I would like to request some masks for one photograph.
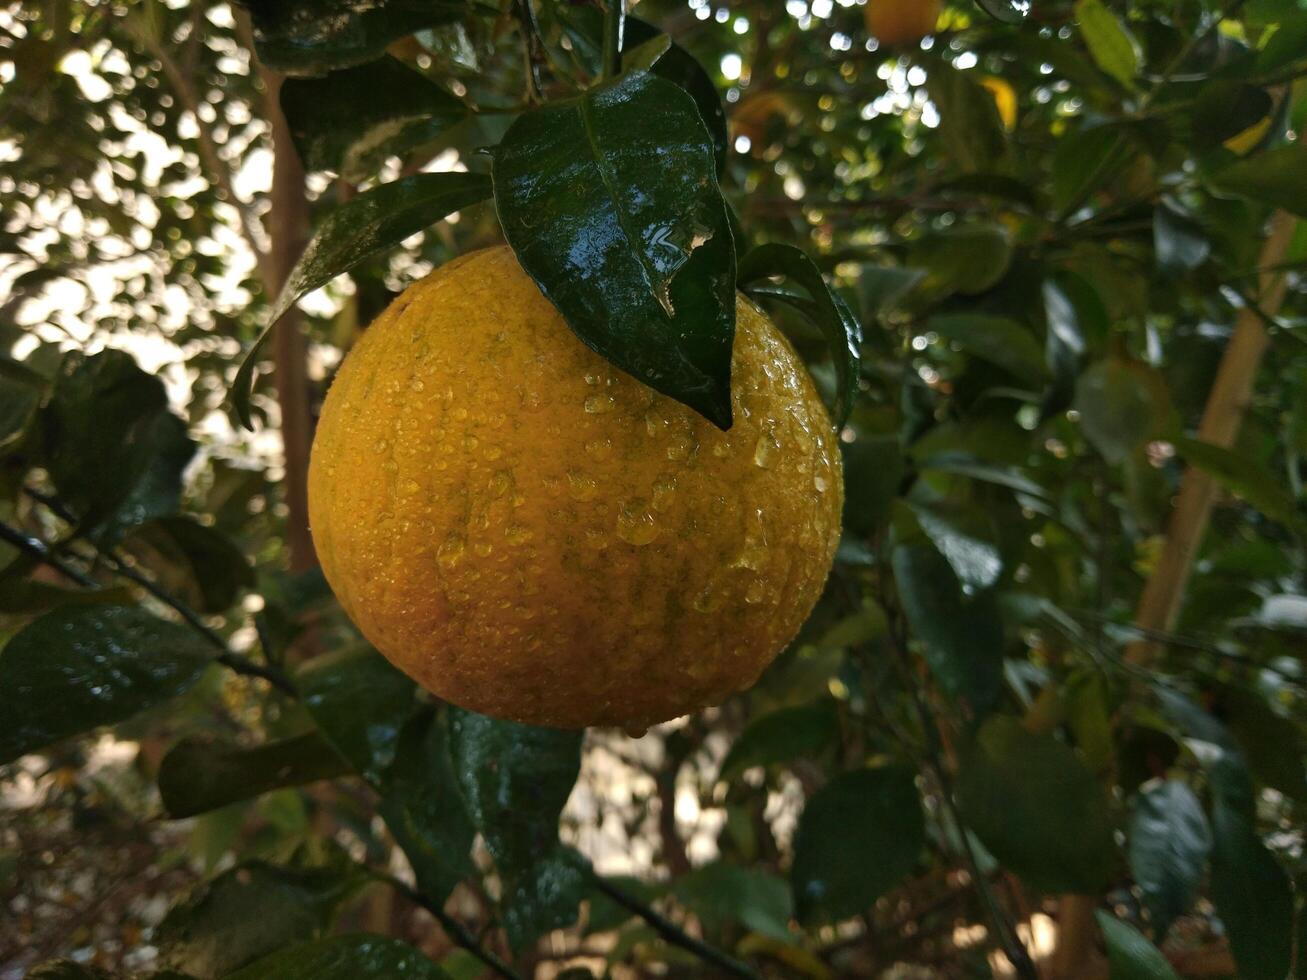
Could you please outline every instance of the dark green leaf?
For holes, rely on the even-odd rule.
[[[288,945],[317,937],[327,930],[339,905],[359,888],[364,880],[355,867],[344,865],[299,868],[254,861],[235,866],[199,888],[193,895],[169,911],[155,936],[162,964],[201,978],[221,977]]]
[[[957,511],[916,506],[914,512],[921,529],[948,563],[963,586],[977,590],[984,590],[995,584],[1003,568],[1002,557],[994,540],[998,536],[992,520],[979,510]]]
[[[5,703],[0,715],[0,764],[67,737],[120,721],[173,697],[193,684],[210,661],[211,650],[197,632],[162,620],[137,607],[87,606],[56,609],[29,624],[0,650],[0,689]]]
[[[373,176],[387,157],[399,155],[434,138],[468,113],[462,102],[437,84],[389,56],[373,62],[336,72],[319,79],[288,79],[281,88],[280,103],[306,170],[330,170],[353,184]]]
[[[35,418],[42,394],[41,388],[0,375],[0,452],[4,452],[21,442]]]
[[[421,29],[462,18],[474,7],[468,0],[371,0],[363,5],[354,0],[240,0],[251,11],[256,51],[261,63],[289,75],[311,75],[366,62],[381,56],[390,42]]]
[[[955,343],[966,352],[996,365],[1033,387],[1041,386],[1047,377],[1044,354],[1034,335],[1017,321],[1006,317],[964,313],[933,316],[927,322],[928,329]]]
[[[574,921],[585,890],[585,875],[578,856],[558,843],[558,819],[579,773],[582,733],[534,727],[498,720],[453,707],[449,709],[450,750],[456,778],[473,821],[504,880],[505,925],[513,948],[522,948],[547,930],[564,927]]]
[[[928,74],[927,89],[939,112],[939,134],[950,159],[958,171],[966,172],[992,172],[1000,169],[1008,153],[1006,132],[993,96],[977,81],[977,75],[954,68],[947,60],[931,62]]]
[[[1053,208],[1060,213],[1073,212],[1090,196],[1115,176],[1130,159],[1131,149],[1122,129],[1111,125],[1100,125],[1075,132],[1061,139],[1055,148],[1053,162]]]
[[[268,325],[247,354],[238,371],[229,394],[238,416],[247,428],[252,426],[249,404],[253,375],[260,354],[278,320],[298,298],[320,287],[369,258],[392,247],[457,210],[486,199],[492,193],[489,179],[480,174],[455,172],[415,174],[366,191],[333,211],[325,218],[289,276],[267,320]]]
[[[908,256],[911,265],[925,270],[927,274],[923,287],[929,293],[945,296],[956,292],[965,295],[976,295],[990,290],[1005,277],[1012,264],[1013,246],[1009,232],[1002,225],[982,223],[966,223],[927,235],[912,244]]]
[[[220,532],[187,516],[159,517],[139,527],[125,542],[125,546],[156,574],[166,591],[181,597],[204,613],[220,613],[230,609],[243,590],[254,586],[253,569],[240,549]]]
[[[706,932],[717,935],[727,923],[738,923],[748,929],[782,942],[792,942],[796,939],[788,927],[793,913],[791,890],[786,882],[762,869],[744,868],[719,861],[695,870],[677,880],[673,889],[677,899],[696,915]]]
[[[1300,529],[1304,526],[1294,497],[1273,474],[1255,462],[1230,450],[1192,438],[1178,436],[1171,438],[1177,452],[1187,463],[1205,471],[1267,516],[1292,528]]]
[[[1192,270],[1202,265],[1210,253],[1211,245],[1200,225],[1173,203],[1163,199],[1158,205],[1154,213],[1154,247],[1157,264],[1164,272],[1179,273]]]
[[[1249,689],[1227,685],[1221,689],[1220,700],[1224,721],[1238,743],[1250,769],[1262,782],[1297,801],[1307,802],[1307,773],[1304,769],[1307,747],[1302,734],[1293,721],[1275,711],[1263,696]]]
[[[997,715],[986,723],[964,755],[957,785],[958,801],[967,824],[1000,862],[1042,890],[1097,895],[1114,874],[1116,861],[1111,814],[1104,789],[1072,749],[1051,736],[1031,733],[1016,719]]]
[[[1158,940],[1165,936],[1172,922],[1189,910],[1198,894],[1211,844],[1211,833],[1200,803],[1188,785],[1179,781],[1169,780],[1144,787],[1135,804],[1128,833],[1128,856],[1132,875],[1142,891]]]
[[[977,0],[977,5],[988,14],[1001,22],[1014,24],[1022,22],[1029,13],[1031,5],[1030,0]]]
[[[863,538],[869,538],[883,528],[889,518],[891,501],[897,496],[904,471],[904,462],[901,445],[896,436],[859,435],[853,442],[839,444],[843,455],[845,492],[844,527]]]
[[[1141,370],[1130,364],[1116,359],[1101,361],[1084,372],[1076,385],[1075,407],[1085,436],[1111,465],[1121,464],[1142,445],[1153,431],[1155,420],[1153,396]]]
[[[935,471],[959,475],[983,482],[1005,487],[1019,493],[1047,500],[1049,492],[1014,468],[990,465],[957,453],[941,453],[920,460],[917,465],[921,471]]]
[[[0,613],[34,615],[66,606],[109,605],[128,605],[134,600],[129,588],[122,587],[87,589],[66,589],[32,579],[5,580],[0,595]]]
[[[332,937],[291,947],[269,955],[230,975],[228,980],[386,980],[403,977],[407,980],[447,980],[448,975],[414,947],[389,937],[356,934]]]
[[[458,883],[474,869],[469,854],[476,830],[469,816],[452,768],[447,728],[432,710],[414,715],[401,730],[393,764],[384,777],[381,812],[393,837],[410,859],[420,891],[434,902],[443,902]]]
[[[1293,213],[1301,217],[1307,217],[1307,182],[1301,177],[1307,170],[1307,147],[1300,142],[1290,144],[1248,157],[1232,164],[1212,175],[1211,182],[1218,190],[1246,197]]]
[[[157,780],[165,810],[174,818],[188,817],[260,795],[274,789],[300,785],[341,775],[349,771],[343,759],[317,732],[267,743],[253,748],[245,748],[230,742],[195,736],[185,738],[172,747],[160,764]]]
[[[1097,66],[1129,90],[1134,88],[1142,57],[1140,45],[1123,21],[1100,0],[1077,0],[1075,11],[1080,30],[1091,55]]]
[[[791,880],[800,917],[846,918],[869,910],[874,902],[915,868],[925,840],[925,825],[913,770],[899,766],[886,766],[840,774],[807,801],[796,832]]]
[[[521,263],[583,342],[637,379],[691,407],[723,429],[731,425],[730,368],[735,319],[735,255],[724,203],[716,183],[712,141],[691,98],[674,84],[645,72],[634,72],[572,100],[550,104],[521,115],[494,153],[495,204],[507,239]]]
[[[119,528],[178,509],[181,471],[194,453],[194,444],[186,437],[184,424],[169,413],[163,383],[142,371],[129,354],[112,349],[88,356],[73,351],[65,357],[41,418],[43,460],[63,502],[78,516],[83,527],[93,528],[125,511],[114,523]]]
[[[1178,976],[1164,954],[1135,928],[1104,911],[1098,910],[1095,914],[1106,943],[1111,980],[1178,980]]]
[[[799,757],[817,755],[837,740],[839,732],[838,716],[833,701],[824,700],[814,704],[774,711],[753,720],[732,746],[724,761],[718,779],[731,783],[747,768],[788,762]]]
[[[394,758],[401,729],[412,711],[416,692],[415,684],[373,649],[359,651],[348,650],[314,658],[297,674],[296,681],[302,701],[325,738],[363,777],[376,782]]]
[[[826,283],[819,270],[809,257],[798,248],[782,244],[766,244],[753,249],[740,260],[738,277],[741,288],[774,277],[783,276],[805,291],[815,310],[814,321],[827,340],[836,369],[839,394],[834,414],[836,427],[842,427],[852,409],[857,390],[862,328],[845,303]]]
[[[965,701],[976,714],[983,714],[995,705],[1002,685],[1002,625],[992,596],[986,593],[967,598],[949,562],[929,542],[922,540],[895,546],[892,559],[896,584],[914,637],[921,642],[925,658],[941,687],[952,697]]]
[[[710,76],[700,63],[681,46],[671,42],[653,62],[649,70],[654,74],[671,82],[686,91],[694,101],[713,141],[718,174],[724,169],[728,147],[728,132],[726,116],[720,96]],[[637,18],[628,16],[625,22],[624,45],[629,48],[644,44],[658,37],[667,37],[658,28]]]
[[[1241,980],[1284,980],[1289,971],[1292,951],[1293,897],[1288,876],[1275,857],[1267,848],[1244,815],[1218,801],[1213,810],[1213,838],[1211,896],[1228,935],[1230,946]]]
[[[114,980],[114,975],[98,967],[69,960],[60,960],[39,966],[25,975],[28,980]]]

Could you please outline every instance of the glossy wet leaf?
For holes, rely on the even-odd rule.
[[[1138,41],[1123,21],[1101,0],[1076,0],[1075,13],[1080,31],[1091,56],[1099,68],[1127,89],[1134,89],[1142,58],[1142,51]]]
[[[1210,181],[1218,190],[1246,197],[1262,203],[1281,208],[1302,217],[1307,217],[1307,182],[1303,181],[1302,174],[1307,171],[1307,147],[1300,142],[1276,148],[1249,157],[1229,165],[1211,176]]]
[[[1288,974],[1292,957],[1293,896],[1288,875],[1257,833],[1246,816],[1219,801],[1213,808],[1213,842],[1210,894],[1226,931],[1241,980],[1282,980]]]
[[[360,66],[332,72],[322,78],[285,80],[280,91],[280,102],[305,169],[332,171],[353,184],[373,176],[388,157],[403,155],[406,151],[436,138],[439,134],[469,113],[461,101],[439,85],[394,58],[386,57]]]
[[[416,693],[415,684],[372,648],[348,650],[315,657],[297,673],[296,682],[302,701],[323,735],[354,768],[367,779],[377,781],[394,759],[401,729],[413,710]]]
[[[732,783],[745,769],[788,762],[796,758],[815,756],[837,741],[839,734],[838,715],[833,701],[825,700],[813,704],[777,710],[754,719],[733,744],[724,761],[718,779]]]
[[[104,533],[111,538],[123,529],[163,513],[173,513],[179,505],[181,472],[196,450],[181,421],[169,412],[163,383],[140,369],[129,354],[111,348],[89,356],[75,351],[64,356],[49,399],[40,416],[42,459],[63,503],[78,517],[81,527],[90,529],[109,524]]]
[[[450,749],[456,779],[474,823],[505,882],[503,902],[506,926],[513,948],[522,948],[549,929],[564,927],[574,921],[587,881],[580,856],[559,844],[558,819],[579,773],[582,733],[516,724],[451,707],[448,714]]]
[[[272,790],[336,777],[349,772],[348,766],[338,753],[315,731],[304,735],[269,742],[253,747],[243,747],[230,741],[194,736],[184,738],[171,748],[160,764],[157,780],[165,810],[174,818],[188,817],[260,795]]]
[[[1029,13],[1031,8],[1031,0],[977,0],[977,5],[988,14],[1001,22],[1014,24],[1021,23]]]
[[[746,868],[718,861],[693,871],[677,880],[673,889],[677,899],[695,914],[709,935],[719,934],[727,924],[736,923],[745,928],[783,942],[794,942],[796,938],[789,926],[793,913],[793,899],[787,881],[759,868]]]
[[[1099,909],[1095,914],[1106,945],[1111,980],[1178,980],[1178,976],[1165,955],[1138,930],[1105,911]]]
[[[365,878],[356,868],[339,862],[319,867],[281,866],[262,861],[249,861],[238,865],[197,888],[190,896],[172,908],[159,926],[154,941],[159,948],[161,964],[198,977],[221,977],[288,945],[320,936],[327,931],[339,906],[363,885]]]
[[[333,937],[293,946],[262,958],[229,976],[228,980],[386,980],[403,977],[407,980],[448,980],[448,975],[417,949],[394,938],[376,935],[354,934]]]
[[[948,563],[962,585],[977,590],[984,590],[995,584],[1003,569],[1003,560],[996,543],[997,531],[992,521],[978,511],[963,511],[951,512],[942,508],[931,509],[917,506],[914,512],[920,527]]]
[[[987,721],[962,756],[956,794],[965,822],[1002,864],[1041,890],[1097,895],[1116,872],[1116,856],[1111,811],[1102,786],[1072,749],[1051,735],[1030,733],[1016,718],[996,716]]]
[[[124,546],[152,571],[169,593],[182,598],[199,611],[206,613],[220,613],[230,609],[243,590],[254,587],[254,571],[243,552],[219,531],[188,516],[178,515],[155,519],[141,526],[129,536]]]
[[[893,549],[892,560],[895,580],[913,637],[920,643],[926,661],[939,684],[952,697],[963,701],[978,715],[986,712],[996,704],[1002,684],[1002,624],[992,596],[987,593],[967,597],[949,561],[930,543],[924,540],[901,544]]]
[[[931,455],[919,460],[916,466],[924,472],[936,471],[965,477],[982,482],[1005,487],[1015,492],[1037,498],[1048,498],[1048,491],[1015,468],[990,464],[960,453],[948,452]]]
[[[1189,910],[1198,895],[1212,844],[1210,828],[1200,802],[1188,785],[1177,780],[1168,780],[1146,786],[1135,801],[1128,830],[1128,855],[1131,873],[1142,892],[1143,901],[1159,939],[1165,936],[1172,922]]]
[[[712,141],[691,98],[674,84],[647,72],[635,72],[569,101],[552,103],[525,113],[514,123],[495,152],[493,170],[496,206],[503,230],[518,259],[582,341],[635,378],[694,409],[723,429],[731,425],[730,368],[735,319],[735,253],[723,200],[716,183]]]
[[[817,267],[806,254],[794,246],[771,242],[753,249],[740,260],[738,274],[740,286],[747,292],[749,285],[761,283],[775,277],[782,277],[805,292],[810,305],[804,304],[798,307],[808,315],[826,338],[836,370],[838,398],[834,410],[834,420],[837,428],[842,427],[852,409],[858,386],[862,327],[845,302],[826,282]]]
[[[381,56],[392,41],[421,29],[465,17],[472,6],[467,0],[371,0],[367,4],[351,0],[240,0],[250,11],[257,56],[265,65],[290,75],[313,75],[366,62]]]
[[[1301,529],[1304,525],[1296,500],[1274,475],[1258,463],[1234,451],[1192,438],[1176,436],[1172,440],[1177,453],[1185,462],[1206,472],[1267,516],[1292,528]]]
[[[791,880],[799,915],[805,920],[845,918],[868,911],[876,901],[915,868],[925,841],[924,818],[912,768],[892,765],[839,774],[807,801],[796,832]]]
[[[412,864],[419,890],[434,902],[443,902],[458,883],[474,869],[469,854],[476,831],[452,768],[447,727],[433,710],[413,715],[400,731],[393,762],[384,777],[380,810],[389,830]]]
[[[209,663],[213,651],[194,630],[162,620],[139,607],[107,606],[60,607],[27,625],[4,646],[0,660],[0,764],[68,737],[121,721],[169,699],[191,686]]]
[[[1190,271],[1200,266],[1207,258],[1211,250],[1210,242],[1200,225],[1173,203],[1163,200],[1154,211],[1154,248],[1157,264],[1164,271],[1174,273]]]
[[[419,173],[365,191],[328,214],[292,270],[268,318],[266,328],[247,353],[236,375],[229,397],[243,425],[252,427],[249,404],[254,371],[261,351],[280,317],[302,296],[322,286],[371,257],[400,244],[404,240],[454,212],[490,197],[490,180],[483,175],[458,172]]]
[[[1044,352],[1031,331],[1011,318],[979,314],[962,313],[932,316],[927,322],[927,329],[954,343],[964,351],[1001,368],[1032,388],[1038,388],[1047,380]]]

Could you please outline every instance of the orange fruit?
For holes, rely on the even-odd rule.
[[[884,45],[893,45],[917,42],[934,31],[943,5],[941,0],[867,0],[865,15],[868,33]]]
[[[759,309],[740,297],[733,358],[733,428],[723,433],[691,410],[621,372],[581,342],[507,249],[499,246],[453,260],[403,292],[369,329],[343,363],[323,407],[309,473],[311,529],[327,579],[360,631],[395,665],[447,701],[496,717],[547,726],[617,725],[633,731],[714,704],[750,685],[797,632],[822,590],[840,534],[842,487],[837,441],[812,381],[786,339]]]

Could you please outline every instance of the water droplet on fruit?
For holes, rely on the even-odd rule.
[[[472,547],[475,554],[482,558],[487,557],[492,553],[493,549],[491,544],[487,541],[479,541]]]
[[[569,470],[567,474],[569,495],[574,499],[582,501],[593,499],[598,494],[598,486],[595,480],[576,470]]]
[[[606,438],[592,440],[586,443],[585,448],[588,455],[597,460],[602,461],[612,456],[613,448],[611,440]]]
[[[755,446],[754,461],[758,467],[766,469],[771,467],[780,448],[780,444],[773,433],[769,430],[761,434]]]
[[[606,393],[589,395],[585,400],[583,405],[585,413],[592,414],[606,414],[616,409],[616,401],[612,396]]]
[[[529,529],[520,525],[510,525],[505,532],[505,539],[512,545],[519,546],[529,541],[533,536],[533,532]]]
[[[659,532],[655,517],[650,511],[648,502],[637,498],[622,505],[617,518],[616,533],[623,540],[633,545],[640,546],[646,545],[655,540]]]
[[[665,512],[673,505],[676,491],[676,482],[666,476],[656,481],[652,489],[652,507],[659,512]]]
[[[451,569],[457,565],[463,556],[466,546],[466,542],[462,535],[455,533],[450,533],[437,550],[437,560],[440,565],[447,570]]]
[[[814,477],[814,488],[820,493],[825,493],[829,487],[829,484],[825,477],[818,475]]]

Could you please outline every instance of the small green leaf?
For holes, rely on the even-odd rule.
[[[573,99],[549,104],[519,116],[495,151],[493,172],[496,206],[505,235],[522,265],[584,343],[640,381],[685,404],[725,430],[731,423],[730,369],[735,320],[735,253],[724,203],[716,182],[712,142],[692,99],[676,85],[646,72],[634,72]]]
[[[166,591],[183,599],[205,613],[223,613],[232,606],[243,590],[254,586],[254,572],[247,558],[235,544],[220,532],[186,515],[157,518],[140,526],[124,542],[125,548],[153,571]]]
[[[817,755],[838,739],[839,724],[834,702],[826,699],[814,704],[774,711],[753,720],[731,747],[722,765],[718,780],[733,782],[745,769],[788,762],[799,757]]]
[[[1113,359],[1100,362],[1084,372],[1077,383],[1074,403],[1085,436],[1111,465],[1118,465],[1132,455],[1148,438],[1155,428],[1156,414],[1153,394],[1140,368],[1120,360]]]
[[[191,686],[210,662],[211,650],[196,631],[159,619],[139,607],[86,606],[59,608],[30,623],[7,643],[0,654],[0,689],[5,703],[0,715],[0,764],[64,739],[104,725],[115,724],[175,696]]]
[[[969,296],[983,293],[993,288],[1007,275],[1012,263],[1014,252],[1011,236],[1005,227],[997,224],[970,222],[926,235],[911,244],[908,256],[909,265],[927,271],[923,289],[933,295],[945,296],[957,293]]]
[[[267,66],[290,75],[313,75],[370,61],[381,56],[391,42],[415,31],[462,18],[475,6],[467,0],[373,0],[363,5],[354,0],[239,0],[250,10],[257,56]]]
[[[483,175],[459,172],[419,173],[366,191],[336,209],[325,218],[289,276],[267,320],[267,325],[241,363],[229,395],[242,425],[252,427],[249,406],[253,375],[261,351],[277,322],[298,298],[320,287],[369,258],[392,247],[457,210],[486,199],[491,193],[490,180]]]
[[[706,932],[717,935],[727,923],[737,923],[753,931],[785,943],[793,943],[796,938],[790,929],[790,921],[793,916],[793,902],[790,888],[784,880],[762,869],[741,867],[718,861],[692,871],[675,882],[674,893],[679,901],[696,915]]]
[[[1213,174],[1210,179],[1216,189],[1241,196],[1288,211],[1301,217],[1307,217],[1307,182],[1301,177],[1307,170],[1307,146],[1299,142],[1272,149],[1238,161]]]
[[[1100,0],[1077,0],[1075,11],[1082,35],[1093,59],[1100,69],[1115,79],[1127,89],[1134,90],[1142,56],[1139,43],[1123,21]]]
[[[1189,437],[1178,436],[1171,439],[1179,455],[1189,464],[1206,472],[1267,516],[1291,528],[1302,529],[1303,523],[1295,499],[1273,474],[1257,463],[1230,450]]]
[[[1106,943],[1109,963],[1110,980],[1178,980],[1178,976],[1164,954],[1135,928],[1102,910],[1098,910],[1095,914]]]
[[[558,843],[558,819],[579,773],[583,733],[534,727],[495,719],[453,707],[449,709],[450,750],[456,778],[473,821],[505,882],[503,902],[510,945],[520,950],[546,931],[567,926],[575,920],[580,900],[584,897],[586,877],[579,856]]]
[[[842,298],[827,285],[818,268],[806,254],[793,246],[782,244],[766,244],[753,249],[740,260],[738,276],[741,288],[778,276],[783,276],[806,292],[812,308],[798,307],[808,314],[826,338],[834,361],[838,382],[838,398],[834,413],[836,428],[842,427],[852,409],[857,390],[862,328]]]
[[[346,774],[350,769],[337,752],[316,731],[307,734],[246,748],[227,741],[195,736],[185,738],[172,747],[160,764],[157,780],[165,810],[174,818],[189,817],[261,795],[275,789],[301,785]]]
[[[200,977],[222,977],[289,944],[315,938],[327,930],[339,905],[363,884],[364,878],[356,867],[339,861],[329,866],[309,867],[280,866],[253,860],[231,869],[198,888],[195,893],[169,911],[154,937],[163,965]]]
[[[452,768],[447,727],[434,711],[429,710],[412,716],[400,732],[393,763],[384,776],[380,811],[393,837],[408,857],[421,892],[435,903],[443,902],[461,880],[474,870],[469,853],[476,831],[461,794]]]
[[[271,954],[228,976],[227,980],[379,980],[402,977],[406,980],[448,980],[448,975],[417,949],[396,939],[380,936],[355,934],[338,936],[298,945]]]
[[[1131,873],[1140,888],[1158,939],[1164,938],[1172,923],[1189,910],[1197,896],[1212,843],[1210,830],[1199,800],[1187,784],[1176,780],[1168,780],[1144,787],[1135,803],[1128,833],[1128,854]]]
[[[807,801],[796,832],[791,879],[799,914],[805,921],[818,917],[840,920],[869,910],[875,901],[915,868],[925,841],[924,819],[913,770],[900,766],[886,766],[845,773],[835,777]]]
[[[347,650],[314,658],[297,674],[296,681],[302,701],[325,738],[365,778],[376,782],[394,759],[401,729],[414,708],[416,688],[413,682],[373,649]]]
[[[1211,896],[1229,938],[1230,948],[1242,980],[1284,980],[1291,966],[1294,908],[1289,876],[1243,814],[1219,801],[1213,807],[1213,838]]]
[[[1054,150],[1052,200],[1054,210],[1060,213],[1072,212],[1096,191],[1117,175],[1130,159],[1133,151],[1124,129],[1112,124],[1103,124],[1074,132],[1059,140]]]
[[[280,102],[305,169],[332,171],[348,182],[356,183],[373,176],[387,157],[397,155],[436,138],[444,130],[469,113],[461,101],[431,80],[389,56],[360,66],[333,72],[320,79],[287,79],[281,87]]]
[[[913,636],[921,642],[925,659],[942,688],[953,698],[964,700],[976,714],[983,714],[996,704],[1002,684],[1002,625],[992,596],[986,592],[970,598],[964,595],[958,579],[946,558],[926,540],[897,545],[891,554],[895,580]]]
[[[1014,468],[987,464],[960,453],[948,452],[929,456],[918,461],[917,466],[923,472],[935,471],[957,475],[1007,488],[1021,494],[1041,499],[1049,499],[1049,492]]]
[[[1114,874],[1116,859],[1111,813],[1103,787],[1071,748],[1051,736],[1031,733],[1017,719],[997,715],[986,722],[963,756],[957,786],[958,802],[966,822],[999,861],[1037,887],[1048,891],[1098,894]]]
[[[927,329],[955,343],[968,353],[996,365],[1032,387],[1038,387],[1047,380],[1043,350],[1031,331],[1015,320],[999,316],[961,313],[932,316],[927,322]]]

